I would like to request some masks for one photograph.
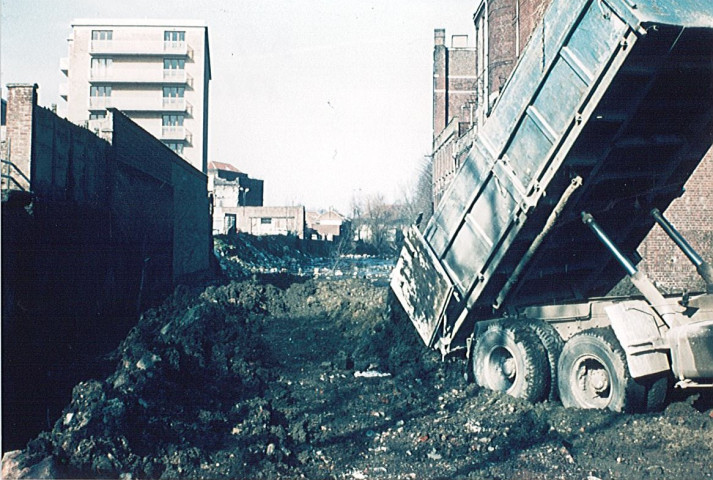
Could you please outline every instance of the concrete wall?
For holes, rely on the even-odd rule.
[[[226,223],[226,213],[231,216],[235,216],[235,207],[247,206],[252,207],[259,207],[263,205],[263,180],[250,178],[246,174],[219,170],[209,170],[209,189],[213,198],[212,230],[214,234],[227,234],[232,221]]]
[[[170,272],[169,278],[171,283],[192,273],[207,271],[210,265],[211,245],[210,211],[207,192],[207,177],[176,155],[167,147],[146,132],[120,112],[112,109],[113,123],[113,146],[115,158],[123,177],[128,175],[131,185],[124,181],[124,188],[113,188],[112,193],[112,204],[117,215],[123,220],[123,231],[131,232],[129,243],[141,246],[155,252],[169,252],[162,262],[168,262],[168,266],[156,265],[159,272]]]
[[[112,144],[36,105],[35,85],[9,85],[8,142],[17,147],[12,157],[28,173],[26,189],[13,182],[3,186],[2,221],[2,390],[3,411],[2,432],[3,450],[22,447],[28,439],[47,427],[47,417],[56,418],[67,401],[73,385],[93,373],[87,361],[114,348],[135,322],[139,311],[168,294],[176,282],[210,271],[212,244],[206,176],[175,155],[172,151],[117,111],[112,113],[113,125],[109,128]]]
[[[293,207],[236,207],[223,209],[225,215],[236,215],[236,230],[254,235],[283,235],[292,234],[303,240],[305,231],[305,210],[303,206],[297,206]]]
[[[35,107],[34,112],[31,179],[33,193],[46,201],[68,201],[86,205],[105,205],[108,199],[108,185],[107,181],[111,159],[111,145],[84,128],[79,128],[67,121],[56,116],[53,112],[41,107]]]

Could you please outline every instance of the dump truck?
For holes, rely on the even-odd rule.
[[[469,376],[483,387],[535,401],[560,399],[565,406],[630,411],[661,409],[672,386],[704,388],[713,387],[713,271],[661,212],[683,193],[684,185],[713,143],[713,3],[709,0],[553,0],[475,137],[473,144],[427,224],[409,228],[389,284],[425,344],[445,355],[464,355]],[[665,296],[637,265],[641,260],[636,248],[659,223],[703,277],[706,288]],[[607,296],[627,274],[631,280],[631,296]]]

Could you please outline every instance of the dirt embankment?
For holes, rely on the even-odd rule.
[[[713,422],[710,397],[679,398],[659,414],[629,415],[606,412],[568,410],[555,403],[532,404],[474,387],[463,380],[463,362],[457,359],[445,361],[424,347],[407,318],[389,308],[387,288],[359,279],[307,280],[277,275],[191,290],[181,287],[160,307],[146,313],[109,360],[117,366],[110,376],[77,384],[70,403],[51,429],[30,442],[25,450],[5,456],[3,477],[216,478],[462,478],[581,479],[712,478]]]

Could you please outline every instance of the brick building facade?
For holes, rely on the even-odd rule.
[[[460,164],[463,151],[467,152],[469,144],[461,142],[457,145],[458,141],[472,131],[475,120],[476,98],[475,49],[468,45],[468,35],[453,35],[450,48],[446,44],[446,34],[444,29],[435,29],[434,36],[433,92],[433,181],[434,201],[436,205],[451,178]]]
[[[437,82],[436,74],[443,71],[445,31],[436,30],[434,57],[434,101],[433,198],[436,205],[465,157],[480,125],[486,122],[491,109],[513,70],[525,46],[537,28],[546,28],[541,21],[552,0],[480,0],[474,11],[475,46],[474,50],[475,96],[475,112],[472,130],[463,131],[450,121],[456,114],[451,110],[451,116],[443,116],[450,111],[443,106],[450,106],[457,99],[451,98],[443,80]],[[713,150],[711,148],[685,186],[685,194],[671,204],[665,214],[706,261],[713,262]],[[705,286],[690,263],[659,227],[655,227],[637,250],[644,259],[640,265],[663,291],[679,291],[685,288],[700,290]]]

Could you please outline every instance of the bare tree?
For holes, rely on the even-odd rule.
[[[387,246],[387,237],[389,226],[389,207],[386,203],[383,194],[377,193],[367,197],[365,203],[365,210],[362,218],[368,228],[370,236],[370,242],[378,252],[383,252]]]
[[[423,228],[433,212],[432,164],[429,157],[424,157],[418,167],[416,180],[413,185],[403,190],[402,195],[402,214],[408,224],[419,223]]]

